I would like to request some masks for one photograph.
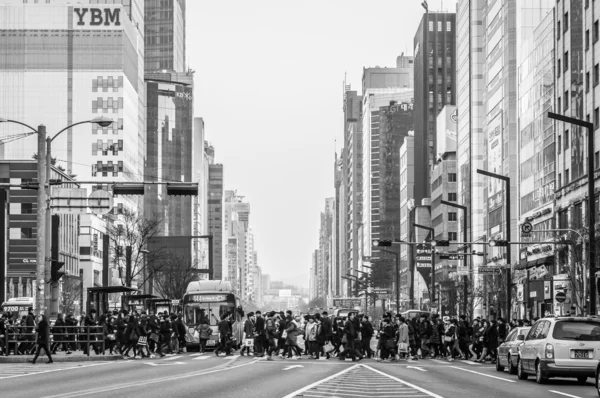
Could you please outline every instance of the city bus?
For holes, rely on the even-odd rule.
[[[429,319],[431,316],[431,312],[427,311],[415,310],[409,310],[401,313],[402,317],[406,319],[407,320],[411,320],[414,318],[419,318],[424,315]]]
[[[237,347],[241,345],[243,336],[243,311],[241,305],[241,301],[234,291],[230,282],[226,281],[209,280],[207,281],[194,281],[189,284],[182,300],[184,318],[184,323],[186,327],[186,345],[188,349],[199,348],[199,334],[195,329],[202,321],[206,321],[211,326],[212,334],[206,345],[209,348],[216,348],[219,340],[218,325],[222,318],[229,314],[233,315],[232,320],[232,324],[233,334],[232,338],[236,340],[234,344]]]
[[[28,308],[33,307],[33,297],[18,297],[16,298],[10,298],[6,301],[2,303],[0,310],[6,312],[10,313],[12,318],[17,319],[21,319],[23,315],[28,315]]]

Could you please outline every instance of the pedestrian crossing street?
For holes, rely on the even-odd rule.
[[[377,396],[379,398],[386,398],[409,397],[421,398],[430,397],[441,398],[436,394],[373,368],[367,365],[355,365],[347,370],[334,375],[308,386],[285,397],[285,398],[300,397],[329,398],[357,398]]]
[[[84,367],[95,366],[111,363],[107,361],[94,362],[94,364],[84,365],[73,363],[67,363],[61,364],[56,362],[52,364],[48,364],[44,361],[40,361],[34,365],[29,363],[19,364],[0,364],[0,380],[20,377],[30,375],[48,373],[73,369]]]

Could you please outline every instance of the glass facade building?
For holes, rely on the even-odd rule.
[[[159,71],[164,70],[182,72],[186,70],[185,55],[185,21],[186,0],[144,0],[145,12],[145,38],[146,46],[145,71]]]
[[[194,138],[192,132],[193,90],[191,77],[185,75],[177,77],[181,82],[173,82],[175,76],[169,75],[169,79],[162,79],[157,75],[153,75],[154,80],[147,80],[147,146],[145,176],[145,180],[160,182],[192,182]],[[192,197],[184,196],[167,196],[165,185],[158,184],[146,187],[146,192],[144,196],[145,213],[155,215],[161,220],[163,227],[160,235],[169,236],[192,236]]]

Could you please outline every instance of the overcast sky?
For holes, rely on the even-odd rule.
[[[259,265],[272,279],[307,287],[312,252],[317,248],[320,217],[326,198],[334,195],[333,183],[335,150],[341,149],[343,129],[342,101],[344,74],[354,90],[360,91],[363,66],[395,66],[396,57],[402,53],[412,56],[414,35],[424,12],[420,0],[302,0],[262,0],[198,1],[187,1],[187,56],[189,67],[195,70],[195,116],[204,118],[209,141],[215,146],[217,162],[224,164],[225,189],[235,189],[251,203],[250,221],[254,231]],[[454,12],[456,1],[429,0],[429,9]]]

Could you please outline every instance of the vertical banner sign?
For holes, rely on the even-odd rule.
[[[417,269],[419,273],[422,277],[428,289],[431,289],[431,249],[429,245],[423,244],[417,244],[416,247],[415,262]]]

